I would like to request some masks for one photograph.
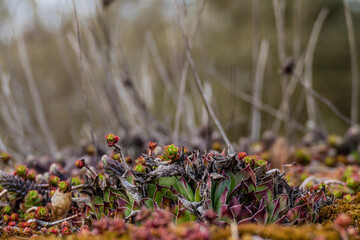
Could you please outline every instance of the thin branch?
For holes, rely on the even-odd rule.
[[[337,109],[335,105],[332,104],[330,100],[320,94],[312,88],[306,85],[305,81],[299,76],[295,74],[293,75],[296,76],[301,85],[303,86],[307,93],[316,98],[320,101],[327,105],[335,114],[345,122],[348,124],[351,124],[351,120],[343,114]]]
[[[350,49],[351,62],[352,80],[352,87],[351,110],[351,124],[353,125],[357,124],[358,120],[358,114],[359,92],[359,79],[358,60],[356,43],[353,23],[349,7],[347,0],[343,0],[346,22],[348,33],[348,37]]]
[[[273,0],[273,6],[275,18],[277,35],[278,50],[278,54],[280,65],[282,67],[285,63],[287,54],[286,53],[286,43],[285,36],[284,15],[285,1],[281,0]],[[284,75],[281,75],[281,82],[282,96],[284,104],[282,109],[287,118],[290,119],[290,94],[289,96],[287,90],[288,80],[288,76]],[[291,122],[288,120],[286,122],[285,120],[285,125],[286,135],[290,135],[290,125],[287,123]]]
[[[184,31],[183,25],[181,24],[180,25],[181,33],[183,38],[186,50],[186,54],[191,67],[195,79],[196,85],[203,101],[207,111],[214,123],[218,129],[224,141],[228,148],[228,152],[234,153],[234,150],[227,136],[222,127],[213,110],[208,101],[205,97],[204,92],[201,81],[199,76],[193,59],[191,53],[191,49],[189,45],[189,41],[187,36]],[[177,0],[174,0],[177,10],[178,17],[180,22],[181,23],[181,19],[179,6],[178,5]]]
[[[174,132],[174,136],[175,144],[178,140],[178,138],[180,126],[180,118],[183,110],[183,106],[184,102],[186,85],[188,69],[189,69],[189,62],[186,57],[181,74],[180,81],[180,88],[178,98],[177,107],[175,117]],[[203,0],[198,10],[196,19],[191,31],[190,35],[189,44],[190,48],[192,48],[192,45],[195,39],[196,34],[199,27],[202,13],[205,7],[206,1],[207,0]]]
[[[306,89],[312,89],[312,69],[314,52],[322,26],[328,14],[329,10],[328,8],[323,8],[320,12],[314,24],[314,26],[311,33],[308,45],[306,50],[304,62],[305,64],[304,83],[306,87]],[[316,113],[315,104],[313,96],[314,95],[309,92],[311,91],[307,91],[306,94],[306,103],[308,112],[308,116],[309,120],[316,124]]]
[[[47,227],[49,227],[57,225],[65,221],[71,220],[72,219],[78,217],[78,214],[71,216],[57,221],[49,222],[41,220],[35,219],[31,219],[27,221],[28,223],[35,222],[42,226]]]
[[[260,102],[255,103],[252,96],[243,91],[234,88],[229,80],[225,79],[225,78],[215,71],[215,69],[208,69],[208,72],[213,75],[215,79],[229,91],[231,92],[237,97],[244,101],[254,105],[258,108],[267,113],[275,117],[275,118],[279,118],[282,121],[286,121],[287,119],[286,115],[282,112],[264,103]],[[302,132],[305,132],[305,128],[302,124],[298,122],[293,119],[291,123],[293,124],[296,129]]]
[[[258,106],[261,101],[261,99],[263,84],[264,72],[267,60],[269,47],[269,43],[267,40],[263,39],[261,43],[260,51],[259,53],[257,65],[255,75],[255,80],[253,94],[253,100]],[[261,113],[254,103],[252,110],[252,114],[251,139],[253,141],[258,141],[260,137],[261,123]]]

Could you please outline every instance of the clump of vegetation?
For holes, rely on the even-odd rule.
[[[228,226],[232,223],[240,224],[251,223],[268,224],[272,223],[285,224],[295,224],[312,223],[318,220],[318,213],[321,208],[332,204],[333,198],[326,195],[325,186],[315,188],[305,191],[297,187],[291,187],[284,178],[284,173],[277,169],[270,169],[269,164],[256,155],[248,156],[243,152],[227,155],[223,152],[211,151],[205,154],[198,151],[189,152],[172,144],[164,147],[162,151],[155,151],[157,144],[151,141],[148,152],[136,160],[136,165],[129,167],[118,143],[119,137],[111,133],[105,137],[109,146],[113,148],[112,159],[108,154],[101,157],[102,169],[95,171],[82,159],[74,161],[74,167],[81,169],[85,168],[89,171],[84,175],[85,183],[80,185],[80,179],[76,181],[69,181],[63,169],[57,165],[52,165],[49,170],[48,180],[42,183],[37,176],[28,178],[31,170],[21,164],[12,175],[1,171],[0,182],[4,190],[3,198],[9,205],[3,208],[3,231],[6,236],[14,235],[27,236],[32,234],[53,235],[67,235],[72,233],[89,231],[83,229],[94,229],[96,234],[113,229],[119,236],[125,234],[133,238],[151,238],[162,232],[166,232],[175,239],[196,236],[200,239],[209,239],[209,225]],[[194,222],[202,222],[186,228],[181,234],[175,231],[169,225]],[[139,225],[136,232],[131,232],[132,224]]]

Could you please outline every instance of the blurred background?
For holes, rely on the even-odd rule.
[[[289,142],[295,142],[311,129],[317,128],[326,133],[343,134],[349,126],[359,123],[350,108],[358,109],[356,98],[352,100],[354,86],[351,60],[357,58],[360,40],[360,1],[346,1],[351,17],[356,49],[351,54],[343,0],[275,0],[271,1],[249,0],[208,1],[196,0],[178,1],[178,8],[172,0],[75,0],[81,39],[81,54],[79,49],[73,0],[2,0],[0,4],[0,150],[9,152],[20,157],[32,153],[54,153],[68,146],[76,148],[91,141],[91,131],[98,146],[105,147],[105,134],[113,132],[121,137],[123,146],[135,146],[144,149],[147,141],[156,140],[162,144],[174,142],[180,145],[206,147],[216,140],[222,141],[217,129],[208,115],[196,86],[192,69],[188,63],[181,26],[190,43],[192,56],[203,86],[205,96],[234,146],[239,146],[242,138],[258,141],[266,130],[271,130],[275,134],[288,137]],[[301,82],[305,82],[318,93],[332,103],[344,117],[339,115],[304,89]]]

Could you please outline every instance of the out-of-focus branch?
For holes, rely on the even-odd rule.
[[[357,124],[358,120],[358,114],[359,92],[359,79],[358,60],[356,43],[355,38],[354,28],[352,19],[348,3],[346,0],[343,0],[346,22],[348,33],[348,37],[350,49],[351,62],[352,80],[352,86],[351,109],[351,124],[353,125]]]
[[[191,49],[189,45],[188,36],[185,34],[183,26],[181,23],[181,19],[180,10],[178,5],[177,0],[174,0],[177,9],[177,13],[179,18],[181,33],[182,34],[186,50],[186,54],[191,67],[195,79],[196,85],[201,96],[207,111],[209,115],[218,129],[224,141],[228,148],[229,153],[234,153],[234,150],[225,132],[222,127],[213,110],[205,96],[201,81],[199,76],[193,59],[191,53]]]

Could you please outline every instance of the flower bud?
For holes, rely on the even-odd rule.
[[[19,215],[16,213],[12,213],[10,216],[10,220],[13,221],[17,221],[19,219]]]
[[[58,181],[59,183],[60,179],[58,176],[52,175],[49,177],[49,184],[54,187],[57,187],[58,185]]]
[[[105,137],[107,141],[109,147],[111,147],[115,145],[119,140],[119,137],[115,135],[112,133],[109,134],[105,136]]]
[[[15,174],[18,176],[24,178],[26,178],[28,171],[27,167],[24,165],[19,165],[16,167]]]
[[[148,143],[148,146],[151,151],[155,150],[156,146],[157,148],[157,143],[156,142],[152,142],[152,141]]]
[[[72,234],[72,232],[68,227],[64,227],[62,230],[62,235],[68,235]]]
[[[85,166],[85,162],[84,159],[79,159],[81,160],[76,160],[75,164],[74,164],[77,168],[81,169]]]
[[[238,160],[242,160],[243,158],[247,156],[248,155],[244,152],[239,152],[237,155]]]

